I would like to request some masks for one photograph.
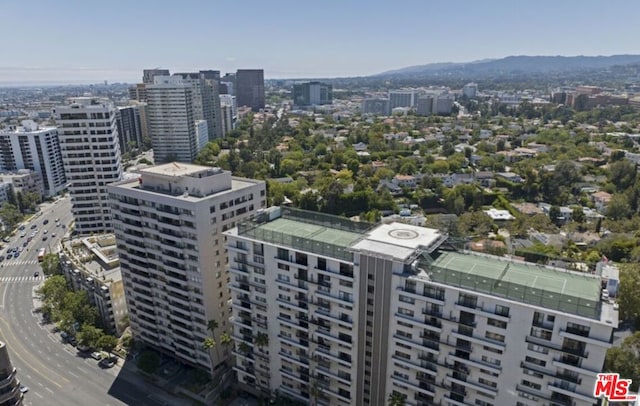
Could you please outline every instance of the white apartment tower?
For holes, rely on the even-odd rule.
[[[72,210],[75,221],[75,230],[81,234],[110,232],[112,228],[111,217],[106,186],[121,179],[122,173],[120,151],[116,120],[116,109],[108,100],[88,97],[71,98],[71,104],[56,107],[53,111],[57,126],[64,169],[72,201]]]
[[[226,233],[233,298],[233,326],[238,380],[245,389],[272,394],[276,391],[299,401],[322,405],[385,405],[394,392],[408,405],[503,405],[530,406],[542,404],[581,406],[598,403],[592,396],[597,373],[601,371],[618,321],[617,307],[601,290],[617,284],[616,272],[600,269],[596,274],[578,273],[458,250],[437,230],[397,223],[375,226],[317,213],[273,207]]]
[[[198,152],[198,141],[196,129],[196,123],[197,117],[194,106],[194,90],[192,85],[179,76],[155,76],[155,84],[146,86],[148,131],[151,138],[156,162],[165,162],[173,160],[188,163],[194,160]]]
[[[137,340],[173,356],[183,362],[217,372],[232,351],[221,344],[220,337],[225,332],[230,332],[230,293],[228,288],[227,257],[223,232],[266,205],[265,182],[233,177],[230,173],[221,169],[174,162],[141,170],[139,179],[125,181],[109,186],[120,264],[132,331]],[[209,320],[215,320],[219,327],[213,332],[217,347],[208,351],[203,348],[203,341],[213,333],[207,329]]]
[[[32,170],[39,175],[43,183],[45,197],[55,196],[65,188],[66,182],[59,142],[57,127],[41,127],[31,120],[23,120],[20,126],[11,127],[7,130],[0,131],[0,172],[15,171],[26,169]]]

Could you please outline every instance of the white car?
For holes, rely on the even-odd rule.
[[[95,359],[96,360],[101,360],[102,358],[102,354],[99,352],[94,352],[90,354],[91,358]]]

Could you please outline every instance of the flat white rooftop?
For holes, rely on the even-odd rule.
[[[140,169],[140,173],[146,173],[160,175],[180,177],[181,176],[188,176],[197,173],[210,169],[212,170],[217,168],[202,167],[204,166],[182,163],[172,162],[164,164],[142,169]]]
[[[383,224],[366,233],[365,237],[351,246],[351,250],[372,252],[387,256],[403,261],[415,253],[417,249],[430,247],[442,239],[443,235],[438,230],[401,223],[396,222],[388,224]]]

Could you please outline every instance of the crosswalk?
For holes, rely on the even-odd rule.
[[[38,264],[38,260],[10,260],[0,263],[0,264],[4,266],[12,266],[27,265],[31,265]]]
[[[31,282],[44,281],[45,277],[42,275],[37,277],[29,276],[16,276],[0,277],[0,283],[6,283],[27,282]]]

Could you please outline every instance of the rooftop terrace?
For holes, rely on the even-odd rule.
[[[347,250],[354,242],[363,237],[365,231],[370,228],[372,224],[354,222],[347,219],[325,214],[283,207],[281,208],[273,208],[248,220],[238,224],[238,234],[259,240],[348,261],[352,261],[352,253]]]
[[[600,319],[600,279],[589,274],[581,274],[574,272],[558,270],[552,268],[512,261],[495,257],[455,252],[443,252],[433,261],[424,256],[419,265],[421,274],[436,282],[460,287],[505,298],[516,301],[539,306],[594,319]]]

